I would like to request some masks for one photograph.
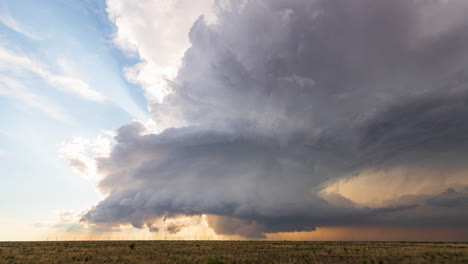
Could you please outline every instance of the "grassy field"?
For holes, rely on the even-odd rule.
[[[266,242],[246,241],[86,241],[66,242],[60,241],[58,242],[0,242],[0,263],[4,264],[11,263],[125,263],[204,263],[210,264],[231,263],[358,263],[362,264],[401,263],[468,263],[468,243],[462,243],[453,244],[447,243],[404,243],[358,242],[282,242],[270,241]]]

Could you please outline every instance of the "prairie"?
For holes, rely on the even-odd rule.
[[[263,263],[344,263],[369,264],[398,263],[468,263],[468,243],[426,243],[408,242],[400,243],[378,242],[303,242],[281,241],[59,241],[55,242],[0,242],[0,263],[4,264],[9,263],[108,263],[198,263],[202,264]]]

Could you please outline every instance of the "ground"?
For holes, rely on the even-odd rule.
[[[56,242],[0,242],[0,263],[4,264],[11,263],[132,263],[198,263],[202,264],[259,263],[365,263],[369,264],[390,263],[468,263],[468,243],[393,243],[371,242],[309,242],[263,241],[75,241],[58,241]]]

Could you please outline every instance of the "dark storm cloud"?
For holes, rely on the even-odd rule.
[[[173,224],[169,224],[166,229],[170,234],[174,234],[179,232],[179,231],[184,227],[179,225]]]
[[[458,167],[467,167],[466,155],[468,144],[468,120],[467,116],[468,110],[468,94],[464,91],[446,95],[444,90],[428,95],[420,96],[416,98],[404,99],[392,105],[365,123],[360,131],[360,144],[359,149],[362,156],[361,160],[365,166],[393,166],[397,165],[420,166],[427,164],[437,165],[439,167],[445,167],[452,170]],[[464,85],[468,89],[468,82]]]
[[[142,124],[134,122],[119,129],[116,138],[117,143],[110,156],[99,160],[99,170],[105,176],[99,187],[110,195],[85,215],[82,220],[97,223],[130,223],[139,228],[158,216],[212,214],[209,224],[219,233],[258,237],[267,232],[292,231],[313,231],[317,225],[367,225],[412,226],[421,223],[431,226],[468,222],[468,215],[459,212],[458,208],[466,208],[465,196],[449,197],[419,197],[412,203],[372,209],[358,206],[338,194],[328,197],[343,204],[339,207],[320,197],[319,193],[329,182],[370,169],[383,170],[395,167],[431,166],[450,173],[466,169],[468,147],[468,21],[465,17],[468,5],[465,1],[353,0],[293,0],[253,1],[224,1],[219,3],[217,24],[209,25],[201,18],[195,22],[190,32],[191,47],[185,54],[182,67],[172,83],[173,92],[162,103],[151,105],[153,118],[159,126],[171,127],[158,134],[147,134]]]
[[[158,232],[159,230],[159,228],[155,226],[151,223],[147,223],[146,225],[149,231],[152,232]]]
[[[468,195],[465,193],[460,193],[456,192],[452,187],[445,192],[438,196],[434,197],[431,198],[427,200],[427,204],[431,206],[438,207],[455,207],[460,209],[462,207],[466,209],[468,209]]]

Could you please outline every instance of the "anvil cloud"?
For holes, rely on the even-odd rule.
[[[440,1],[418,0],[259,0],[255,1],[218,1],[215,7],[217,16],[215,23],[207,23],[202,16],[194,22],[189,34],[191,46],[185,53],[177,76],[170,81],[171,93],[161,102],[150,104],[153,121],[164,131],[152,134],[142,123],[134,122],[117,129],[116,144],[108,157],[97,159],[99,172],[104,176],[98,187],[108,196],[83,216],[82,221],[106,225],[130,224],[143,228],[155,218],[178,215],[209,215],[208,223],[220,234],[236,234],[248,237],[262,237],[264,233],[313,230],[318,226],[468,227],[468,29],[468,3],[462,0]],[[398,187],[392,198],[372,207],[330,187],[339,182],[348,182],[365,173],[365,177],[412,186]],[[371,192],[374,186],[370,185],[365,190]]]

